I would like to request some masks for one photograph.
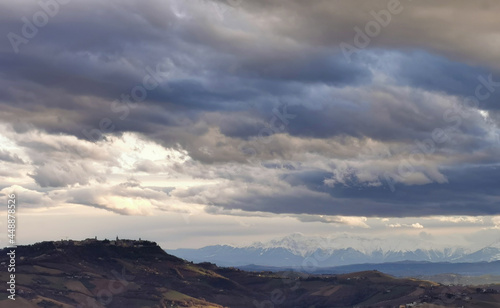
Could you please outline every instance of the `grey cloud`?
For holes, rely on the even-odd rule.
[[[68,191],[65,195],[66,202],[71,203],[86,205],[107,210],[123,215],[151,215],[152,211],[156,209],[165,210],[176,212],[183,212],[168,205],[167,202],[169,198],[168,192],[151,187],[144,187],[134,182],[129,181],[118,185],[91,188],[85,187]],[[128,185],[131,183],[135,185]]]
[[[30,189],[16,185],[11,186],[0,189],[0,195],[6,196],[10,194],[15,193],[19,204],[23,204],[24,207],[28,208],[32,208],[49,207],[55,205],[53,201],[60,201],[56,193],[52,193],[42,192]]]
[[[0,148],[0,160],[7,162],[18,164],[23,164],[25,163],[18,155],[14,153],[10,153],[6,150],[1,150]]]
[[[473,3],[464,0],[456,1],[441,1],[437,3],[431,0],[415,2],[400,0],[402,12],[392,16],[390,24],[381,30],[381,34],[371,40],[369,48],[406,49],[411,48],[428,50],[440,53],[450,58],[460,59],[472,63],[480,63],[497,67],[494,54],[491,49],[482,47],[489,46],[492,40],[489,34],[500,30],[499,26],[495,24],[496,16],[499,6],[497,2],[489,0],[485,0]],[[352,43],[355,35],[354,27],[364,28],[366,23],[375,19],[369,12],[374,11],[386,10],[389,2],[384,0],[347,2],[339,1],[317,0],[311,2],[279,0],[270,1],[259,0],[242,2],[241,9],[260,16],[265,26],[274,32],[294,39],[314,45],[338,46],[342,42]]]
[[[105,179],[97,171],[81,163],[73,163],[51,162],[36,168],[34,174],[28,175],[36,181],[36,183],[42,187],[64,187],[77,184],[84,185],[88,184],[91,178],[96,177],[99,181],[103,181]]]
[[[144,160],[137,162],[135,165],[135,171],[139,172],[143,172],[147,173],[152,174],[158,173],[164,171],[164,168],[149,160]]]
[[[404,9],[364,51],[347,63],[339,47],[340,42],[352,42],[355,26],[363,27],[372,17],[368,12],[385,9],[387,1],[244,1],[241,6],[227,12],[222,20],[206,11],[210,4],[181,1],[159,1],[143,2],[129,0],[108,2],[90,1],[69,3],[16,55],[6,39],[0,46],[0,119],[14,131],[7,131],[29,158],[28,163],[2,149],[0,159],[30,167],[30,180],[47,190],[58,186],[76,192],[67,198],[73,202],[112,210],[122,214],[145,214],[149,209],[127,209],[109,201],[111,197],[150,200],[153,208],[161,208],[169,195],[182,201],[199,203],[221,209],[294,215],[299,219],[321,221],[316,215],[379,216],[482,215],[497,214],[495,185],[498,160],[498,90],[478,108],[490,111],[488,118],[474,108],[459,118],[460,126],[448,131],[449,141],[440,144],[416,166],[412,176],[396,181],[397,192],[391,193],[383,178],[385,172],[394,173],[419,142],[430,139],[435,128],[447,128],[454,124],[443,117],[456,101],[474,93],[477,76],[499,71],[491,34],[500,31],[496,22],[499,5],[493,1],[467,2],[401,1]],[[190,159],[167,166],[145,158],[132,162],[126,171],[144,175],[174,174],[197,180],[222,181],[221,185],[162,191],[131,182],[94,191],[120,163],[110,141],[133,131],[170,149],[185,150]],[[148,91],[144,101],[135,105],[113,103],[142,83],[148,67],[155,69],[159,63],[165,68],[158,86]],[[0,23],[5,31],[21,31],[20,18],[37,11],[36,4],[1,3]],[[100,121],[108,118],[112,121],[113,130],[101,141],[88,140],[84,130],[98,129]],[[285,124],[275,113],[285,105],[294,117]]]
[[[231,183],[226,185],[218,184],[215,190],[213,184],[184,190],[175,190],[172,195],[185,201],[208,205],[222,208],[229,210],[241,210],[253,213],[258,212],[268,212],[278,214],[330,215],[380,217],[414,217],[444,215],[463,215],[470,216],[499,215],[496,199],[499,197],[496,188],[498,168],[493,167],[478,167],[458,168],[442,171],[448,179],[448,183],[438,183],[434,182],[422,185],[413,185],[397,184],[396,192],[391,192],[383,176],[379,180],[379,185],[366,185],[354,174],[351,183],[342,183],[333,187],[325,185],[325,180],[333,174],[323,170],[270,170],[260,175],[251,172],[252,181],[238,176],[235,170]]]

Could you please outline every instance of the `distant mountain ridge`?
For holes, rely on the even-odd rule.
[[[332,267],[310,268],[309,271],[310,274],[344,274],[354,272],[375,270],[398,277],[409,277],[424,278],[432,281],[441,282],[445,280],[437,281],[429,278],[436,275],[452,274],[460,276],[471,277],[476,277],[486,275],[492,275],[500,278],[500,261],[488,262],[462,263],[414,261],[403,261],[401,262],[391,262],[374,264],[369,263],[361,264],[348,265]],[[237,268],[247,271],[268,271],[277,272],[285,270],[301,270],[293,267],[276,267],[251,265],[241,266]],[[458,279],[449,279],[448,282],[458,284]]]
[[[311,237],[296,233],[285,237],[264,243],[258,242],[245,247],[237,247],[226,245],[207,246],[199,249],[183,249],[167,250],[167,252],[194,262],[211,262],[223,266],[242,266],[250,264],[281,267],[286,266],[299,267],[311,262],[317,267],[329,267],[368,263],[380,263],[410,261],[445,262],[491,262],[500,260],[500,240],[475,252],[462,247],[451,247],[441,248],[429,246],[427,242],[409,241],[404,242],[393,241],[387,242],[380,239],[369,239],[344,235],[334,238]]]

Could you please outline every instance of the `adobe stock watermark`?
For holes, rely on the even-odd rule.
[[[400,162],[396,173],[390,172],[385,172],[383,176],[392,193],[396,190],[395,186],[397,182],[402,182],[417,170],[415,166],[422,164],[428,155],[434,154],[438,146],[450,141],[452,133],[458,131],[463,122],[463,119],[467,119],[471,114],[472,110],[478,107],[481,101],[484,101],[491,97],[491,94],[495,92],[496,88],[500,87],[500,83],[493,80],[492,73],[486,77],[482,76],[478,77],[479,84],[475,88],[474,96],[469,96],[459,103],[455,102],[451,108],[446,109],[443,115],[443,120],[449,124],[447,127],[434,129],[431,134],[431,138],[426,139],[422,141],[415,139],[415,146],[409,155],[408,158]]]
[[[348,63],[350,63],[352,55],[359,52],[363,49],[367,48],[371,42],[373,38],[377,37],[382,31],[386,27],[390,24],[394,15],[400,14],[403,10],[403,6],[399,0],[389,0],[387,4],[387,8],[377,12],[373,10],[369,12],[373,19],[373,20],[368,21],[362,29],[357,26],[353,28],[355,33],[352,45],[345,42],[341,42],[340,45],[342,52]]]
[[[20,30],[20,34],[12,32],[8,32],[7,37],[11,45],[13,50],[17,55],[20,51],[20,45],[24,44],[28,44],[30,40],[34,38],[38,33],[40,29],[46,26],[51,18],[55,17],[60,11],[61,5],[66,5],[73,0],[41,0],[37,2],[37,3],[41,10],[36,11],[30,18],[23,16],[21,20],[23,24]]]
[[[7,255],[9,259],[7,272],[9,273],[7,277],[10,280],[6,282],[8,287],[7,292],[9,293],[8,298],[10,300],[15,300],[16,294],[16,247],[17,249],[16,240],[16,229],[17,219],[16,215],[17,201],[17,196],[15,193],[11,193],[7,202],[7,228],[8,244],[9,251]]]
[[[147,97],[149,92],[159,87],[163,80],[162,74],[167,71],[162,69],[163,63],[156,64],[155,70],[148,66],[145,69],[147,74],[142,78],[142,83],[133,87],[129,93],[122,93],[119,100],[116,100],[111,103],[110,110],[113,114],[119,114],[118,119],[125,120],[130,114],[131,109],[135,109],[138,105],[138,103],[143,102]],[[103,117],[98,124],[98,128],[88,129],[83,129],[82,134],[89,140],[95,142],[102,140],[105,134],[112,133],[116,128],[116,127],[112,119],[108,117]]]

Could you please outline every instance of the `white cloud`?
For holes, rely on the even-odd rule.
[[[25,188],[18,185],[12,185],[14,186],[7,187],[0,190],[0,195],[6,196],[15,192],[16,196],[17,206],[19,209],[26,208],[51,207],[57,205],[58,202],[60,202],[57,192],[52,193],[42,192]]]
[[[394,224],[387,224],[386,226],[390,228],[407,228],[422,229],[425,227],[419,223],[408,224],[404,224],[396,223]]]
[[[494,223],[494,227],[492,228],[496,229],[500,229],[500,216],[494,216],[493,218],[492,216],[492,220],[491,218],[493,225]]]
[[[461,223],[469,223],[480,224],[484,223],[483,218],[484,217],[468,216],[438,216],[434,217],[429,217],[429,219],[436,219],[442,222]]]

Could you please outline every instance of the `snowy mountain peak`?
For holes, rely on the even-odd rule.
[[[329,237],[309,236],[299,233],[295,233],[265,242],[257,242],[249,246],[242,247],[224,246],[209,246],[199,249],[181,249],[170,252],[176,255],[197,262],[211,262],[228,266],[255,264],[269,266],[302,266],[304,261],[309,257],[316,258],[318,267],[326,267],[353,264],[412,261],[445,262],[486,262],[500,260],[500,240],[480,250],[471,251],[460,247],[443,247],[419,238],[407,239],[401,239],[393,238],[384,240],[377,238],[365,238],[343,234]]]
[[[417,250],[436,251],[445,255],[452,255],[462,248],[452,247],[439,247],[427,241],[416,239],[392,240],[385,240],[377,238],[366,238],[343,234],[328,237],[320,236],[307,236],[301,233],[294,233],[283,237],[274,239],[266,242],[256,242],[249,246],[258,249],[264,249],[283,248],[295,254],[304,257],[312,254],[319,249],[331,253],[337,250],[353,249],[367,255],[375,253],[386,254],[392,252],[401,252],[403,253]]]

